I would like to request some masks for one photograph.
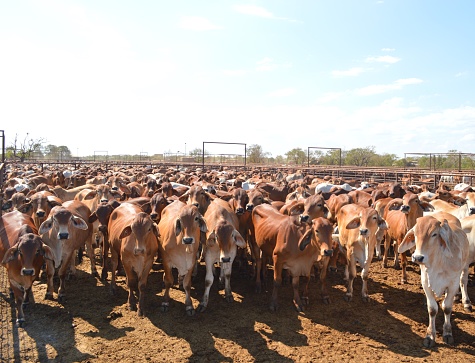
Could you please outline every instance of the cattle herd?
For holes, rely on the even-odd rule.
[[[151,167],[85,165],[75,169],[16,164],[7,164],[2,190],[3,201],[0,228],[0,261],[7,270],[12,298],[16,306],[16,322],[20,326],[26,321],[22,306],[28,302],[34,281],[43,273],[47,280],[46,299],[64,300],[67,292],[66,282],[85,252],[90,262],[92,278],[110,280],[112,293],[116,291],[116,273],[125,273],[128,290],[128,306],[140,316],[144,315],[145,288],[153,263],[162,263],[164,292],[160,308],[165,313],[170,307],[170,288],[177,282],[185,292],[185,311],[188,316],[205,311],[209,303],[209,293],[215,277],[225,285],[225,299],[232,302],[231,275],[233,267],[251,275],[256,293],[262,292],[268,271],[273,271],[273,290],[269,308],[277,311],[279,290],[286,278],[291,280],[294,308],[302,312],[308,303],[309,276],[318,275],[323,303],[329,302],[326,272],[339,266],[345,269],[346,291],[344,299],[349,302],[354,298],[353,283],[359,272],[362,280],[361,299],[370,300],[371,287],[368,283],[372,264],[381,259],[385,267],[398,270],[403,284],[407,282],[406,267],[409,262],[420,265],[421,285],[426,296],[429,321],[424,346],[434,347],[436,339],[435,321],[440,301],[444,316],[443,339],[446,344],[454,344],[450,319],[453,303],[461,301],[466,311],[473,311],[467,290],[472,287],[468,272],[475,261],[475,190],[467,183],[449,187],[442,181],[436,188],[397,182],[372,183],[365,180],[344,180],[327,177],[322,178],[296,170],[257,170],[242,168],[174,168],[163,166]],[[206,266],[205,289],[199,304],[195,309],[190,293],[200,262]],[[54,276],[59,277],[59,287],[54,289]],[[175,283],[174,270],[179,278]]]

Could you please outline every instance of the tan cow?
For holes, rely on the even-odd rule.
[[[369,301],[367,282],[369,274],[369,270],[372,260],[377,242],[376,235],[378,228],[383,229],[388,228],[385,222],[379,215],[373,207],[365,207],[355,204],[349,204],[342,207],[337,215],[339,236],[338,238],[341,248],[346,256],[347,262],[345,269],[345,276],[348,280],[347,289],[345,296],[345,301],[351,301],[353,296],[353,282],[357,274],[356,264],[358,263],[362,269],[361,273],[362,283],[362,297],[363,301]]]
[[[141,208],[137,205],[129,203],[124,203],[114,209],[109,220],[108,231],[111,248],[112,274],[111,287],[113,292],[116,293],[116,271],[120,257],[127,277],[127,284],[129,289],[128,302],[129,309],[133,311],[137,310],[139,316],[143,316],[143,311],[146,283],[158,249],[158,241],[159,233],[156,225],[148,214],[143,212]]]
[[[47,219],[41,225],[38,233],[42,236],[44,243],[50,247],[54,256],[55,268],[59,269],[58,274],[60,281],[60,285],[58,291],[58,300],[63,300],[65,296],[65,285],[66,275],[70,269],[73,274],[75,270],[74,252],[85,245],[90,240],[92,231],[92,225],[87,221],[91,213],[89,209],[84,203],[72,200],[64,203],[60,206],[55,206],[50,212]],[[94,263],[94,258],[91,258],[91,274],[97,275],[96,269]],[[48,291],[53,291],[53,278],[48,278]]]
[[[467,292],[462,280],[468,273],[469,243],[466,234],[461,227],[460,221],[455,219],[453,215],[443,212],[438,212],[418,219],[416,225],[408,231],[398,250],[399,253],[403,253],[415,247],[415,251],[412,255],[412,261],[419,264],[421,269],[421,282],[426,296],[429,319],[429,323],[423,343],[425,347],[435,347],[436,335],[435,325],[438,308],[437,298],[443,297],[442,308],[444,313],[443,336],[444,343],[454,344],[450,319],[454,298],[460,286],[464,303],[468,298]]]
[[[201,303],[199,304],[198,311],[203,312],[208,305],[210,289],[214,280],[214,264],[218,263],[220,267],[220,283],[224,282],[225,288],[225,299],[229,302],[233,301],[233,297],[231,287],[231,278],[232,266],[237,253],[237,247],[242,249],[246,248],[246,242],[238,231],[239,225],[238,217],[226,201],[216,198],[209,206],[204,216],[208,230],[206,234],[206,243],[203,247],[203,252],[202,256],[206,264],[205,291]]]
[[[159,246],[159,250],[163,260],[165,289],[164,300],[161,307],[162,311],[168,311],[169,307],[170,296],[169,292],[174,280],[172,272],[172,268],[176,268],[183,281],[183,286],[186,295],[185,300],[186,313],[190,316],[194,315],[195,311],[191,298],[191,278],[197,259],[197,255],[200,242],[200,233],[206,233],[207,229],[206,222],[196,206],[187,204],[177,200],[165,207],[162,212],[162,217],[158,225],[161,236]]]

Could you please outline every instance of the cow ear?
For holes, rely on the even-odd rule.
[[[204,233],[206,233],[208,229],[205,221],[203,217],[199,217],[198,219],[200,231]]]
[[[211,247],[215,245],[216,243],[216,236],[214,230],[208,237],[206,240],[206,245],[207,247]]]
[[[441,223],[439,234],[440,236],[440,241],[441,245],[443,248],[443,254],[447,257],[452,257],[452,253],[449,246],[446,242],[450,241],[451,234],[451,230],[447,220],[444,219],[443,223]]]
[[[109,201],[109,205],[113,208],[111,209],[114,209],[121,205],[121,203],[117,200],[115,199],[110,202]]]
[[[6,252],[2,261],[2,265],[6,267],[7,264],[11,261],[17,258],[18,254],[18,244],[15,244],[15,245],[8,249]]]
[[[10,200],[6,202],[2,205],[2,210],[7,210],[11,208],[12,206],[12,201]]]
[[[48,218],[40,225],[39,232],[38,230],[39,235],[42,235],[50,231],[53,226],[53,222],[52,218]]]
[[[398,249],[398,253],[403,253],[409,250],[414,247],[415,247],[415,239],[414,228],[411,228],[406,234]]]
[[[433,212],[435,210],[434,206],[430,204],[431,203],[425,201],[421,201],[419,204],[421,208],[422,208],[424,212]]]
[[[237,246],[237,247],[242,248],[246,248],[246,242],[240,233],[235,229],[232,234],[235,242]]]
[[[289,209],[288,214],[289,215],[298,215],[303,213],[304,211],[304,202],[302,201],[295,204]]]
[[[179,201],[186,203],[188,199],[189,195],[189,193],[187,192],[185,193],[177,198],[179,199],[177,200],[181,200]]]
[[[20,212],[27,214],[31,211],[32,207],[31,203],[26,203],[22,205],[17,208]]]
[[[90,191],[84,196],[84,200],[87,200],[94,199],[97,194],[97,191],[96,190],[92,190]]]
[[[88,221],[90,223],[94,223],[98,218],[96,212],[93,213],[89,216]]]
[[[386,222],[383,218],[379,217],[378,221],[378,225],[379,229],[383,230],[387,230],[388,228],[388,226]]]
[[[403,204],[403,200],[400,198],[396,198],[394,199],[388,203],[387,208],[387,210],[399,210]]]
[[[181,222],[179,218],[177,218],[175,224],[175,235],[177,236],[181,233],[182,229],[182,227]]]
[[[361,223],[360,221],[360,217],[359,216],[355,216],[347,225],[346,228],[349,229],[355,229],[359,227]]]
[[[54,261],[54,255],[52,250],[50,247],[43,243],[42,246],[41,253],[44,257],[46,259],[52,261]]]
[[[130,224],[129,226],[126,226],[122,231],[119,237],[119,239],[122,239],[131,235],[132,231]]]
[[[308,229],[305,233],[300,239],[298,245],[300,251],[303,251],[306,247],[311,242],[312,236],[314,232],[313,229]]]
[[[72,218],[73,226],[76,228],[83,230],[87,230],[88,228],[88,226],[86,222],[81,218],[73,215]]]
[[[142,211],[148,214],[151,214],[152,210],[150,201],[146,203],[141,206]]]

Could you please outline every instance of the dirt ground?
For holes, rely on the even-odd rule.
[[[424,293],[420,286],[419,268],[411,264],[408,269],[408,285],[399,285],[400,272],[391,267],[384,269],[379,261],[373,261],[369,284],[370,302],[365,304],[360,297],[361,279],[354,280],[356,294],[352,302],[344,301],[343,269],[329,274],[331,303],[326,306],[320,299],[320,284],[314,278],[311,282],[310,303],[302,314],[293,309],[291,285],[283,286],[279,297],[280,307],[276,313],[269,310],[273,273],[268,273],[267,291],[257,294],[250,279],[233,271],[232,285],[235,301],[231,303],[224,300],[224,290],[219,288],[216,279],[211,291],[208,309],[191,317],[185,314],[184,293],[176,286],[172,291],[170,309],[166,314],[159,310],[164,294],[160,289],[163,273],[159,264],[155,265],[148,280],[144,319],[127,309],[127,288],[124,277],[119,277],[117,296],[111,296],[108,282],[104,283],[90,274],[89,260],[85,257],[74,278],[68,284],[66,302],[43,300],[46,289],[45,280],[36,281],[34,288],[34,300],[25,311],[26,323],[20,328],[15,326],[16,313],[8,295],[8,287],[4,268],[0,268],[1,362],[317,362],[372,362],[380,360],[384,362],[460,362],[473,361],[475,354],[475,313],[465,313],[461,304],[456,304],[452,316],[454,346],[445,345],[440,335],[444,317],[440,309],[437,318],[437,347],[427,350],[422,344],[428,321]],[[204,290],[205,267],[203,263],[193,284],[192,296],[196,308]],[[475,303],[475,287],[469,286],[470,299]],[[98,257],[96,263],[100,270]]]

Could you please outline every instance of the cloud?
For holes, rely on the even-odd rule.
[[[233,77],[246,75],[249,72],[245,70],[221,70],[222,74],[226,76],[230,76]]]
[[[393,48],[382,48],[381,51],[386,52],[392,52],[396,50]]]
[[[341,98],[342,97],[348,93],[349,92],[328,92],[322,97],[317,100],[318,103],[322,104],[331,102]]]
[[[360,96],[366,96],[384,93],[389,91],[398,90],[402,89],[404,86],[422,83],[423,81],[417,78],[408,78],[406,79],[401,79],[397,80],[392,83],[388,84],[376,85],[372,85],[358,89],[354,93]]]
[[[202,17],[194,16],[183,16],[180,20],[178,24],[180,28],[196,31],[202,31],[222,29],[223,28],[212,23],[207,19]]]
[[[287,97],[292,95],[296,93],[296,89],[292,88],[283,88],[285,89],[280,89],[272,92],[267,96],[275,98]]]
[[[244,5],[237,5],[233,6],[233,9],[237,12],[242,14],[254,16],[271,19],[284,20],[294,22],[296,21],[294,20],[283,17],[278,17],[276,16],[271,12],[262,7],[254,5],[246,5],[242,4]]]
[[[464,72],[466,71],[462,72],[459,72],[455,74],[456,79],[457,78],[465,76],[469,75],[468,74],[468,72]]]
[[[400,60],[401,59],[396,57],[390,56],[379,56],[377,57],[369,57],[364,60],[368,63],[377,62],[393,64],[399,62]]]
[[[366,71],[364,70],[366,69],[359,67],[354,67],[347,70],[341,71],[336,70],[331,72],[332,75],[336,77],[353,76],[357,76]]]
[[[256,69],[258,71],[271,71],[275,70],[279,68],[290,68],[292,64],[279,64],[275,63],[273,59],[268,57],[266,57],[261,60],[255,63],[257,64]]]

